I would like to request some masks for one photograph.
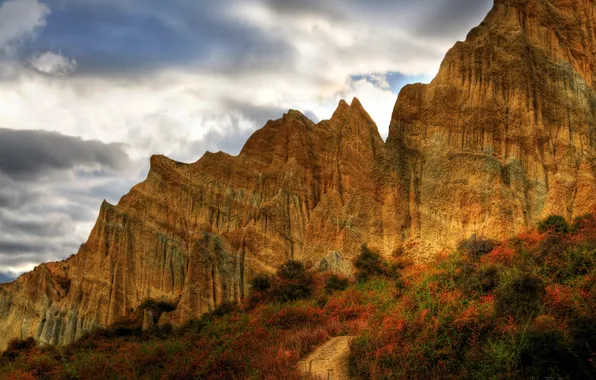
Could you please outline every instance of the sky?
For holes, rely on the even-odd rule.
[[[114,204],[135,184],[145,179],[151,154],[163,154],[182,162],[194,162],[207,151],[222,151],[237,155],[247,138],[270,119],[277,119],[290,109],[298,109],[315,122],[329,118],[340,100],[358,97],[378,125],[381,135],[386,138],[391,114],[399,89],[409,83],[431,81],[445,53],[457,40],[463,40],[470,29],[480,23],[492,5],[492,0],[52,0],[0,0],[0,282],[5,282],[41,263],[69,257],[88,237],[103,198]]]

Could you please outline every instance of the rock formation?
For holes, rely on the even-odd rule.
[[[403,186],[410,189],[401,199],[404,204],[410,200],[409,214],[410,218],[409,238],[418,238],[436,247],[453,246],[457,240],[475,234],[504,238],[533,224],[548,214],[560,214],[570,219],[590,211],[594,205],[596,187],[594,153],[596,98],[594,92],[596,75],[595,4],[589,0],[497,0],[485,21],[469,33],[465,42],[458,42],[447,54],[435,79],[428,85],[408,85],[402,91],[395,106],[386,150],[392,155]]]
[[[182,164],[161,156],[152,156],[150,174],[115,206],[103,202],[95,228],[78,253],[64,262],[43,264],[11,284],[0,286],[0,349],[12,338],[32,336],[44,343],[66,344],[97,326],[105,326],[131,313],[146,297],[174,300],[178,309],[161,317],[160,322],[180,323],[211,310],[225,300],[239,300],[248,293],[248,281],[257,272],[269,272],[290,258],[316,263],[331,255],[352,259],[363,242],[387,255],[398,249],[420,257],[429,256],[473,234],[502,239],[531,226],[551,212],[570,218],[591,211],[596,203],[594,160],[596,52],[595,4],[586,0],[498,0],[484,22],[448,52],[436,78],[429,85],[407,85],[397,98],[387,143],[382,141],[376,126],[356,98],[350,106],[342,100],[331,119],[315,124],[295,110],[254,133],[236,158],[223,153],[208,153],[194,164]]]

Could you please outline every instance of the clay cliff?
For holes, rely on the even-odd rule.
[[[485,21],[448,52],[435,79],[431,83],[406,86],[397,98],[387,143],[383,142],[374,123],[356,98],[349,105],[342,100],[332,118],[316,124],[294,110],[256,132],[247,142],[238,156],[208,153],[194,164],[181,164],[162,156],[152,157],[148,179],[133,188],[116,206],[104,202],[89,238],[77,254],[64,262],[44,264],[10,284],[0,287],[0,349],[12,338],[32,336],[44,343],[66,344],[95,327],[107,325],[130,313],[147,297],[166,299],[178,305],[175,311],[165,314],[161,322],[179,323],[199,316],[225,301],[238,300],[247,295],[248,280],[257,272],[269,272],[290,258],[316,263],[324,257],[354,258],[363,242],[387,255],[399,249],[419,258],[428,257],[474,234],[501,239],[528,228],[550,213],[572,218],[587,212],[595,206],[594,145],[596,99],[594,95],[596,14],[593,2],[584,0],[497,0]]]
[[[458,240],[474,234],[503,238],[518,232],[549,214],[558,214],[570,219],[588,212],[594,206],[596,189],[594,153],[596,99],[594,83],[596,72],[595,7],[593,1],[565,0],[496,0],[493,8],[483,22],[469,33],[465,42],[458,42],[447,54],[435,79],[428,85],[407,85],[402,91],[395,106],[386,149],[393,157],[402,182],[411,189],[401,198],[404,204],[410,199],[410,221],[409,238],[417,238],[437,248],[454,245]]]

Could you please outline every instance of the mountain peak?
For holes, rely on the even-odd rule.
[[[352,101],[350,106],[353,107],[363,107],[360,101],[357,97],[353,97]]]

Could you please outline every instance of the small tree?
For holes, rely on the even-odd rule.
[[[540,222],[538,226],[538,230],[543,233],[568,233],[569,227],[566,221],[562,216],[556,215],[552,215],[547,218],[541,222]]]
[[[281,301],[291,301],[310,297],[314,290],[314,286],[312,274],[307,271],[303,263],[297,261],[291,260],[281,266],[277,273],[277,279],[273,293],[274,297]]]
[[[545,285],[541,279],[530,274],[521,274],[508,283],[502,284],[497,288],[495,296],[495,308],[498,316],[514,316],[519,322],[536,315],[539,311],[541,306],[541,297],[544,293]]]
[[[282,265],[278,272],[278,277],[288,280],[300,280],[304,278],[307,272],[305,267],[303,263],[297,261],[291,260]]]
[[[365,243],[361,247],[361,253],[356,259],[355,263],[355,267],[359,270],[357,274],[357,280],[367,280],[371,277],[379,275],[383,275],[385,272],[382,260],[380,254],[369,249]]]
[[[340,290],[345,290],[349,285],[349,281],[346,277],[341,277],[335,274],[333,274],[327,279],[325,288],[327,292],[331,293],[332,292],[337,290],[342,291]]]
[[[271,281],[271,277],[265,274],[259,274],[252,278],[249,283],[250,287],[250,289],[254,292],[264,292],[270,289],[272,285]]]
[[[476,260],[485,255],[489,253],[498,245],[497,241],[490,239],[483,239],[479,238],[474,234],[470,239],[464,240],[458,244],[457,249],[461,252],[465,254],[472,259]]]

